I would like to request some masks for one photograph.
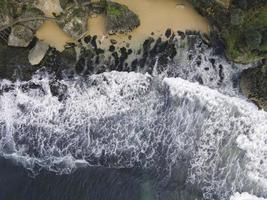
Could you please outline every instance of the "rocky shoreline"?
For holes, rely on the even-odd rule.
[[[122,46],[117,44],[117,40],[111,40],[107,50],[100,47],[100,39],[95,35],[86,34],[88,17],[95,14],[104,14],[106,18],[106,29],[109,34],[127,33],[132,31],[142,23],[137,14],[130,10],[127,6],[114,2],[102,0],[98,1],[85,1],[59,0],[63,12],[54,14],[49,18],[38,6],[41,0],[37,1],[22,0],[21,2],[1,0],[0,5],[1,14],[0,33],[0,78],[29,80],[34,72],[45,67],[49,71],[54,73],[60,78],[65,74],[72,75],[86,75],[115,70],[120,71],[136,71],[153,74],[156,61],[159,67],[155,70],[159,73],[166,70],[168,64],[172,62],[177,53],[177,45],[184,46],[190,50],[195,40],[199,40],[213,48],[214,52],[226,57],[231,61],[238,63],[256,63],[259,67],[246,70],[241,75],[240,87],[245,96],[257,104],[260,108],[267,109],[266,73],[265,69],[267,53],[266,45],[267,39],[267,3],[263,0],[228,0],[189,0],[202,16],[208,18],[213,28],[210,35],[190,31],[184,32],[168,29],[162,37],[156,37],[151,34],[139,49],[133,49],[127,42]],[[51,19],[56,22],[63,31],[74,38],[73,42],[66,45],[65,50],[61,52],[38,40],[34,35],[47,18]],[[130,35],[127,40],[132,40]]]

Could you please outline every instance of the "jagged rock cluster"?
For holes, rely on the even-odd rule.
[[[218,33],[224,41],[226,48],[226,56],[232,61],[240,63],[248,63],[261,61],[259,64],[260,66],[256,68],[252,68],[244,71],[241,76],[240,87],[245,96],[255,103],[261,108],[267,110],[267,82],[266,63],[265,59],[267,58],[267,0],[190,0],[195,7],[203,16],[207,17],[214,26]]]
[[[53,13],[53,19],[59,26],[59,27],[76,41],[85,36],[89,28],[88,25],[88,20],[89,16],[95,13],[100,14],[104,14],[106,17],[106,28],[108,33],[113,34],[118,33],[116,32],[124,33],[128,32],[140,25],[140,21],[137,15],[126,7],[127,6],[105,0],[95,1],[94,2],[78,0],[60,0],[59,2],[62,9],[62,13]],[[16,1],[14,0],[9,1],[5,0],[1,0],[0,3],[1,16],[0,25],[0,33],[11,27],[11,33],[8,35],[7,42],[9,46],[20,47],[28,47],[35,37],[35,33],[40,27],[44,21],[47,18],[40,8],[40,0],[31,1],[27,0]],[[38,42],[29,55],[30,61],[32,65],[38,64],[44,56],[48,49],[48,45]],[[37,55],[37,59],[31,60],[36,57]],[[1,40],[1,33],[0,38]]]
[[[241,63],[248,63],[261,60],[267,56],[267,0],[191,0],[192,3],[197,10],[203,15],[208,18],[211,22],[216,28],[224,41],[226,46],[226,54],[229,59]]]

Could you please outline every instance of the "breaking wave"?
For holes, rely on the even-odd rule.
[[[155,168],[161,173],[170,172],[177,163],[187,164],[187,180],[188,184],[198,185],[204,193],[206,199],[214,199],[216,194],[220,199],[227,198],[236,191],[247,191],[267,197],[267,173],[266,144],[267,140],[266,127],[267,114],[263,111],[258,110],[254,105],[236,97],[230,97],[210,88],[179,78],[169,78],[159,79],[137,73],[111,72],[98,75],[94,75],[83,79],[54,81],[50,78],[37,75],[30,81],[13,83],[6,81],[1,81],[0,112],[0,147],[2,156],[16,159],[29,169],[33,169],[38,166],[62,173],[67,173],[77,166],[89,165],[122,168],[129,167]]]
[[[258,109],[255,105],[246,101],[239,92],[236,81],[244,66],[237,66],[229,64],[222,58],[212,55],[212,51],[206,49],[203,55],[203,49],[194,48],[188,51],[178,51],[175,64],[170,64],[166,70],[160,74],[154,69],[152,75],[133,72],[117,72],[113,71],[95,75],[57,80],[53,76],[42,72],[36,73],[30,81],[23,81],[11,82],[7,80],[0,80],[0,155],[14,160],[36,173],[43,168],[60,173],[71,173],[76,167],[91,166],[101,166],[115,168],[125,168],[138,167],[157,170],[161,178],[168,177],[172,170],[180,170],[180,166],[186,166],[186,184],[196,186],[204,193],[204,199],[228,199],[235,200],[261,197],[267,199],[267,113]],[[196,46],[201,45],[195,41]],[[156,62],[155,68],[159,67]]]

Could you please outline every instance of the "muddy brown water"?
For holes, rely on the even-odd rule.
[[[110,39],[115,39],[118,43],[118,45],[128,43],[132,48],[140,46],[145,39],[153,33],[153,37],[160,37],[169,28],[175,31],[196,30],[205,33],[209,33],[209,25],[206,19],[200,16],[187,1],[183,0],[115,0],[116,2],[127,5],[131,10],[138,14],[141,21],[141,25],[129,34],[119,34],[111,36],[108,35],[105,29],[105,15],[97,15],[89,18],[88,23],[88,34],[93,35],[97,35],[102,48],[106,48],[110,43]],[[69,36],[60,29],[55,22],[50,21],[46,21],[37,33],[37,37],[42,40],[61,51],[64,49],[64,45],[69,42],[73,42],[73,38]],[[48,16],[52,16],[48,9],[54,7],[53,12],[60,12],[60,8],[58,5],[58,1],[54,0],[48,0],[44,5],[43,9]],[[131,34],[131,40],[128,39]]]

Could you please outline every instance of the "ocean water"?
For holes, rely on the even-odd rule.
[[[2,158],[0,162],[0,199],[18,199],[33,200],[43,199],[102,200],[124,199],[153,200],[228,199],[233,200],[262,199],[267,198],[267,113],[259,109],[243,97],[238,88],[238,78],[242,70],[249,66],[240,66],[229,63],[222,57],[213,55],[211,49],[207,49],[203,52],[184,50],[179,52],[175,62],[170,63],[167,70],[159,74],[156,70],[150,75],[140,71],[132,72],[109,71],[97,75],[79,76],[58,80],[52,75],[42,71],[35,74],[30,81],[21,81],[11,82],[7,80],[0,80],[0,154]],[[188,54],[193,55],[193,59],[187,60]],[[196,62],[201,58],[201,63]]]

